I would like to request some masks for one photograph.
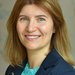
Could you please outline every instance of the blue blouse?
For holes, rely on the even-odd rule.
[[[20,74],[23,75],[35,75],[39,68],[40,67],[30,68],[28,64],[29,63],[27,63],[22,73]]]

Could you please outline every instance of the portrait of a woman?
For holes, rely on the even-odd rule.
[[[6,47],[7,53],[10,63],[10,64],[7,69],[5,75],[75,75],[75,69],[73,67],[74,63],[71,57],[70,50],[70,45],[68,36],[67,31],[66,23],[63,16],[61,8],[58,2],[58,0],[16,0],[16,2],[11,13],[9,18],[7,22],[8,38],[7,37]]]

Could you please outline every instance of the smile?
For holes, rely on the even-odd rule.
[[[39,35],[25,35],[26,39],[31,40],[29,41],[37,39],[41,36]]]

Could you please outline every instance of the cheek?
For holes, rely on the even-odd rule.
[[[24,26],[21,24],[19,24],[17,23],[16,27],[18,34],[22,33],[24,30]]]
[[[45,35],[49,35],[53,33],[54,31],[53,25],[44,25],[46,26],[41,26],[40,28],[41,32]]]

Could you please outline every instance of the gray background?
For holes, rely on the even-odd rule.
[[[8,65],[8,64],[4,57],[4,47],[7,35],[6,24],[6,22],[10,14],[14,4],[16,0],[0,0],[0,75],[4,75],[6,69]],[[69,35],[72,47],[72,54],[75,60],[75,54],[74,56],[75,50],[75,0],[59,0],[61,7],[62,8],[65,19],[66,20],[69,33]]]

